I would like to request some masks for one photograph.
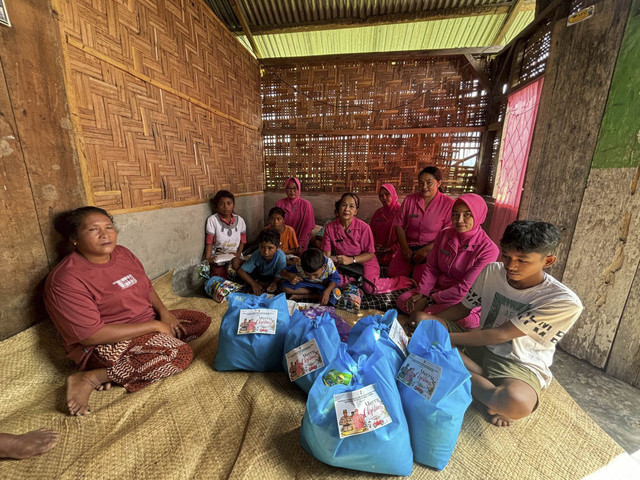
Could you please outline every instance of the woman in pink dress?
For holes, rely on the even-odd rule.
[[[421,171],[418,177],[419,191],[406,197],[396,218],[395,227],[399,249],[393,256],[388,271],[390,278],[401,275],[412,276],[417,282],[424,271],[426,258],[433,247],[433,243],[438,233],[444,228],[451,226],[450,212],[454,200],[438,191],[442,184],[442,173],[436,166],[428,166]]]
[[[398,248],[394,223],[401,206],[394,186],[390,184],[382,184],[378,190],[378,196],[383,206],[375,211],[369,223],[373,233],[377,259],[381,266],[388,266],[395,251]]]
[[[300,197],[301,185],[299,180],[294,177],[290,177],[285,184],[285,189],[286,197],[281,199],[276,202],[276,206],[282,208],[285,212],[285,224],[292,227],[295,231],[299,245],[303,251],[307,249],[310,239],[312,230],[315,226],[315,219],[312,205],[309,201]]]
[[[359,207],[359,197],[354,193],[349,192],[342,195],[339,207],[339,217],[325,226],[325,234],[323,238],[322,249],[325,255],[331,258],[336,266],[360,263],[363,267],[363,276],[367,280],[362,287],[364,292],[368,294],[383,293],[410,287],[413,283],[409,278],[402,276],[395,278],[380,278],[380,267],[375,256],[375,250],[373,236],[371,229],[367,223],[356,218]],[[341,275],[344,284],[353,281],[349,276]]]
[[[484,266],[496,260],[499,254],[499,248],[480,227],[486,218],[487,207],[483,198],[475,194],[462,194],[454,203],[451,216],[453,226],[442,230],[435,239],[433,249],[428,257],[425,270],[419,281],[418,289],[402,294],[397,301],[399,309],[409,314],[415,311],[424,311],[434,315],[450,306],[457,304],[466,295],[474,281]],[[476,307],[469,315],[456,323],[466,329],[478,328],[481,308]]]

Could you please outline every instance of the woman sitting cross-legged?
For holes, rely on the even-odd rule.
[[[496,260],[499,254],[499,248],[480,227],[487,215],[487,207],[483,198],[475,194],[463,194],[454,201],[451,216],[453,227],[446,228],[439,233],[434,242],[434,246],[427,259],[426,268],[419,282],[418,289],[406,293],[400,296],[397,303],[400,310],[409,313],[424,311],[431,314],[435,314],[461,301],[484,266]],[[466,329],[478,328],[480,318],[480,307],[475,307],[468,316],[456,323]]]
[[[122,385],[130,392],[136,391],[158,380],[184,370],[192,362],[193,352],[185,342],[197,338],[205,332],[211,320],[205,313],[187,310],[168,311],[155,291],[140,262],[127,248],[117,245],[117,232],[111,216],[105,210],[95,207],[82,207],[59,216],[56,221],[56,230],[74,246],[74,250],[63,259],[48,276],[44,291],[45,307],[64,340],[67,355],[83,370],[67,377],[67,406],[71,415],[84,415],[90,413],[89,398],[93,389],[101,390],[110,388],[112,382]]]
[[[325,234],[323,240],[322,249],[325,255],[330,257],[337,266],[342,265],[361,264],[363,268],[363,274],[365,281],[362,287],[365,293],[371,294],[384,293],[409,287],[414,284],[409,278],[402,276],[394,278],[380,278],[380,267],[375,256],[375,249],[373,235],[371,229],[367,223],[356,218],[359,208],[359,197],[354,193],[349,192],[342,195],[338,210],[339,217],[325,226]],[[352,282],[353,278],[346,275],[341,275],[343,284]]]

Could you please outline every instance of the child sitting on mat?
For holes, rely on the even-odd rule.
[[[286,266],[286,257],[283,251],[279,249],[280,241],[280,233],[274,230],[264,230],[260,233],[259,240],[259,247],[241,267],[237,271],[237,276],[250,286],[254,295],[258,295],[262,294],[264,288],[269,293],[275,292],[277,288],[277,281],[280,277],[280,273]]]
[[[486,265],[474,282],[469,292],[461,302],[439,313],[437,317],[421,312],[414,313],[409,320],[409,330],[413,331],[419,321],[429,318],[438,320],[449,329],[452,344],[466,347],[462,358],[471,375],[472,395],[488,408],[492,423],[497,426],[509,426],[513,421],[527,416],[536,409],[542,389],[548,387],[552,379],[550,368],[556,344],[576,321],[584,307],[574,292],[544,271],[556,262],[555,251],[561,239],[558,229],[547,222],[517,221],[508,225],[500,242],[502,261]],[[469,314],[473,308],[481,306],[480,330],[466,331],[455,323]]]
[[[220,257],[225,254],[232,254],[231,265],[234,270],[238,269],[242,262],[240,258],[246,241],[246,225],[243,218],[233,213],[235,205],[235,199],[233,194],[226,190],[219,190],[211,201],[212,210],[216,213],[208,217],[206,224],[205,258],[211,265],[211,276],[219,276],[227,279],[227,268],[225,264],[220,264]]]
[[[277,231],[280,235],[280,247],[285,255],[298,255],[301,249],[299,246],[295,231],[292,227],[285,224],[285,213],[283,209],[279,207],[272,207],[268,213],[269,225],[264,228]]]
[[[319,299],[321,305],[326,305],[331,303],[335,303],[335,299],[331,302],[331,292],[340,282],[340,277],[332,260],[324,255],[318,248],[310,248],[301,254],[301,263],[291,266],[281,272],[281,277],[286,280],[282,285],[282,289],[292,300],[309,299]]]

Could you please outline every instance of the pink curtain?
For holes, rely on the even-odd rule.
[[[528,157],[535,125],[538,106],[544,78],[541,78],[509,96],[506,123],[506,130],[503,136],[503,143],[496,189],[496,200],[489,233],[490,237],[498,244],[507,225],[518,218],[517,217]]]

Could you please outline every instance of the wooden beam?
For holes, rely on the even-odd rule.
[[[504,21],[500,30],[494,39],[492,43],[494,45],[498,45],[502,43],[506,35],[511,28],[518,15],[523,8],[524,4],[526,0],[516,0],[512,5]],[[535,4],[533,6],[535,9]]]
[[[267,129],[262,130],[263,136],[270,135],[290,135],[294,136],[303,135],[334,136],[352,136],[375,135],[394,135],[448,133],[467,133],[484,132],[487,128],[483,126],[481,127],[436,127],[414,128],[392,129],[374,129],[370,130],[352,129],[289,129],[285,128]]]
[[[229,0],[234,12],[236,15],[242,27],[242,29],[248,40],[254,53],[258,59],[262,58],[260,51],[255,41],[251,30],[246,19],[246,17],[243,11],[238,4],[236,0]]]
[[[449,19],[488,15],[502,15],[507,14],[512,2],[505,2],[498,4],[472,7],[448,8],[410,13],[379,15],[361,18],[332,19],[302,24],[250,25],[253,35],[264,35],[338,29],[405,23],[410,23],[424,21]],[[231,0],[235,4],[235,0]]]
[[[501,46],[490,46],[488,47],[465,48],[410,51],[388,52],[380,52],[349,54],[299,57],[271,58],[261,59],[261,63],[267,66],[272,65],[279,65],[319,63],[339,61],[339,60],[358,61],[385,60],[398,60],[424,58],[440,56],[473,55],[486,55],[488,56],[497,54],[503,50]]]
[[[470,54],[465,54],[464,56],[475,75],[478,79],[482,85],[488,92],[492,92],[492,83],[490,79],[486,76],[484,72],[481,64]]]

